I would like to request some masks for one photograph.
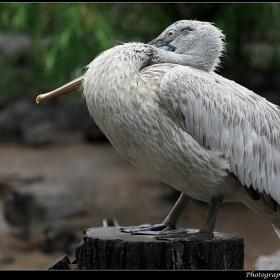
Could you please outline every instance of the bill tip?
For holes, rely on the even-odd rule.
[[[36,102],[38,105],[41,99],[41,95],[38,95],[36,98]]]

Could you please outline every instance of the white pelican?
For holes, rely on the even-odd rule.
[[[155,234],[158,239],[194,241],[212,239],[217,215],[221,203],[241,202],[255,212],[269,219],[280,239],[280,216],[279,212],[280,194],[280,108],[244,87],[215,73],[224,50],[225,35],[211,23],[191,20],[182,20],[174,23],[155,39],[148,44],[140,43],[127,43],[119,45],[105,51],[98,56],[87,66],[87,70],[83,76],[54,91],[40,95],[36,99],[37,103],[42,100],[82,89],[90,114],[114,147],[124,158],[156,176],[182,193],[172,210],[161,224],[126,227],[119,229],[136,234]],[[181,214],[192,198],[209,203],[209,207],[204,225],[201,229],[193,233],[188,233],[186,229],[175,227]]]

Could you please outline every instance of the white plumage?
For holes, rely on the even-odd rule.
[[[83,88],[86,102],[91,115],[112,144],[122,156],[139,167],[155,175],[161,180],[183,193],[167,217],[161,224],[155,225],[122,228],[123,231],[141,234],[154,234],[160,231],[158,238],[165,239],[203,240],[212,238],[217,214],[221,203],[234,202],[241,202],[255,212],[268,218],[279,236],[280,222],[278,205],[280,204],[280,151],[280,110],[277,106],[242,86],[215,73],[214,70],[219,66],[220,58],[224,49],[224,36],[221,31],[210,23],[190,20],[182,20],[173,24],[154,40],[148,44],[138,43],[129,43],[117,46],[103,52],[88,65],[85,75],[54,91],[37,97],[38,101]],[[203,228],[195,234],[189,234],[183,229],[179,229],[175,226],[181,214],[191,198],[207,202],[210,206]]]

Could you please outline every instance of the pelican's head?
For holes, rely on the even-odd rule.
[[[216,69],[220,62],[220,58],[225,48],[225,41],[224,43],[225,35],[219,29],[209,22],[205,22],[192,20],[180,20],[167,27],[159,36],[150,42],[148,44],[164,50],[173,52],[179,54],[190,56],[192,59],[197,61],[198,65],[201,64],[202,59],[204,63],[203,67],[197,67],[208,71],[212,71]]]

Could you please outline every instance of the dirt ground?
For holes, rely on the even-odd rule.
[[[173,206],[172,202],[162,199],[164,187],[158,180],[138,169],[120,157],[110,144],[106,143],[95,144],[84,142],[81,132],[57,135],[53,145],[37,148],[33,148],[14,143],[0,144],[0,172],[18,173],[22,175],[43,175],[46,182],[64,185],[73,191],[88,211],[87,215],[78,218],[74,221],[77,225],[76,233],[82,241],[83,229],[102,226],[102,220],[109,217],[116,218],[120,226],[139,225],[145,223],[158,223],[162,221]],[[223,233],[233,234],[244,239],[245,255],[244,269],[252,270],[255,262],[260,255],[269,255],[275,253],[280,247],[280,242],[270,223],[252,212],[241,204],[228,204],[221,207],[218,216],[215,231]],[[37,247],[20,240],[16,240],[9,235],[9,228],[1,215],[0,220],[0,258],[0,270],[40,270],[65,253],[58,251],[48,254],[44,253]],[[193,201],[184,212],[179,223],[179,227],[200,228],[203,224],[207,208],[205,204]],[[70,261],[74,261],[74,255],[68,255]],[[8,257],[2,255],[8,251]]]

